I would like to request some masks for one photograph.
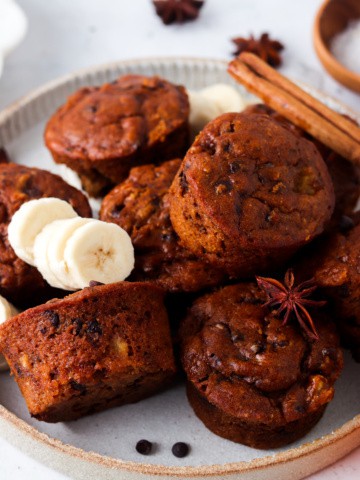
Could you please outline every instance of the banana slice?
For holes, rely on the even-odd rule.
[[[131,272],[134,266],[134,250],[129,236],[125,230],[115,224],[104,222],[97,220],[79,227],[67,240],[64,252],[64,260],[67,272],[70,272],[74,287],[83,288],[87,286],[92,279],[103,283],[113,283],[124,280]]]
[[[97,222],[97,220],[86,218],[77,217],[69,219],[57,220],[45,226],[41,232],[36,237],[34,245],[34,256],[35,264],[44,279],[53,287],[71,291],[79,289],[74,283],[71,275],[64,261],[64,251],[67,241],[74,232],[81,226],[91,222]]]
[[[0,296],[0,324],[5,322],[8,319],[18,314],[19,312],[12,304],[7,301],[4,297]],[[0,354],[0,371],[8,370],[8,366],[6,361],[4,357]]]
[[[55,198],[50,197],[30,201],[23,204],[13,216],[8,228],[8,239],[17,256],[27,263],[31,265],[35,266],[33,247],[36,237],[46,225],[55,220],[69,218],[77,217],[77,214],[70,204],[65,201]]]
[[[218,116],[218,109],[214,102],[210,101],[204,97],[201,92],[192,91],[188,91],[188,95],[190,106],[189,122],[193,133],[195,135],[203,129],[203,128],[209,121]]]
[[[246,106],[246,102],[240,94],[235,88],[230,85],[224,84],[215,84],[201,90],[201,95],[207,100],[213,102],[218,110],[218,115],[228,112],[239,112],[243,110]]]
[[[188,93],[190,105],[190,111],[189,122],[194,132],[197,133],[210,121],[220,115],[227,112],[240,112],[245,108],[246,102],[237,90],[230,85],[224,84],[216,84],[197,91],[189,91]]]

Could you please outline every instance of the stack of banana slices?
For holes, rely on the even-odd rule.
[[[115,224],[103,222],[99,220],[79,217],[70,204],[65,201],[55,198],[43,198],[24,203],[14,215],[8,227],[8,235],[9,241],[17,256],[27,263],[37,268],[43,277],[51,286],[69,291],[74,291],[88,286],[90,281],[96,281],[106,284],[121,281],[128,277],[134,267],[134,249],[129,236],[125,230]]]

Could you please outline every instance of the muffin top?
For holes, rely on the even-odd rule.
[[[338,221],[342,214],[349,215],[353,212],[360,195],[360,169],[352,163],[329,148],[300,128],[296,126],[266,105],[262,104],[256,104],[248,107],[244,112],[261,114],[270,116],[280,123],[286,128],[290,130],[296,135],[307,139],[314,143],[322,157],[328,169],[333,184],[336,203],[332,221],[334,227]]]
[[[178,221],[183,202],[190,198],[201,219],[208,219],[206,235],[223,235],[238,245],[269,246],[273,248],[305,243],[323,231],[324,225],[330,218],[334,205],[334,194],[330,176],[323,160],[313,143],[299,136],[267,115],[252,113],[227,113],[210,122],[198,136],[185,157],[182,168],[173,183],[171,191],[171,217],[175,229],[183,241],[188,243],[189,248],[195,247],[189,243],[201,243],[201,232],[190,240],[179,224],[185,220]]]
[[[157,77],[148,77],[137,75],[126,75],[111,83],[105,84],[100,87],[87,87],[81,89],[70,97],[64,106],[60,108],[48,122],[45,133],[45,141],[48,148],[59,155],[66,154],[68,158],[95,160],[129,157],[144,149],[150,148],[159,142],[163,142],[165,137],[188,121],[189,105],[184,87],[174,85],[167,81]]]
[[[254,283],[243,283],[225,287],[214,293],[206,295],[195,301],[179,332],[182,339],[182,361],[189,380],[201,395],[205,396],[209,402],[227,413],[245,421],[276,425],[296,420],[329,402],[333,395],[333,383],[339,375],[342,367],[342,354],[338,344],[338,338],[333,324],[324,314],[316,313],[314,319],[319,336],[318,342],[308,338],[294,321],[282,326],[282,321],[264,307],[265,295]]]

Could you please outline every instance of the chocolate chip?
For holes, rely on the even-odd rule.
[[[89,322],[87,328],[87,332],[91,334],[96,334],[96,333],[100,335],[102,334],[102,330],[100,325],[97,320],[94,320]]]
[[[138,441],[135,448],[137,452],[143,455],[149,455],[151,452],[153,444],[147,440],[143,439],[139,441]]]
[[[124,204],[116,204],[111,211],[111,216],[114,218],[119,218],[121,212],[125,206]]]
[[[91,280],[89,283],[89,287],[100,286],[100,285],[104,285],[104,283],[94,280]]]
[[[189,451],[189,447],[186,443],[182,442],[178,442],[173,445],[172,450],[173,455],[179,458],[182,458],[188,455]]]
[[[181,196],[183,196],[187,193],[188,189],[188,183],[185,174],[182,172],[180,172],[179,176],[179,180],[181,191]]]
[[[55,312],[51,310],[46,310],[44,313],[48,318],[51,324],[54,328],[58,328],[60,324],[60,320],[59,315]]]
[[[82,329],[83,325],[83,321],[79,318],[75,318],[72,320],[72,324],[73,324],[75,328],[74,332],[75,336],[78,336],[80,333]]]
[[[354,227],[354,221],[349,217],[345,215],[342,215],[339,221],[339,230],[344,233],[350,230]]]
[[[85,385],[81,384],[74,380],[70,380],[69,384],[73,390],[79,391],[82,396],[87,394],[87,389]]]
[[[234,174],[235,173],[240,169],[240,165],[237,163],[236,163],[233,162],[229,164],[230,173]]]
[[[90,105],[86,108],[92,113],[96,113],[98,109],[99,108],[95,105]]]

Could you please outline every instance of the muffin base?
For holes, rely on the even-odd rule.
[[[190,382],[187,382],[187,395],[189,402],[198,418],[202,421],[207,428],[217,435],[234,442],[243,444],[253,448],[262,449],[271,449],[280,447],[289,444],[302,437],[308,433],[320,419],[325,411],[326,405],[314,412],[299,420],[288,423],[281,426],[273,427],[269,425],[247,423],[227,414],[216,407],[205,399]]]

